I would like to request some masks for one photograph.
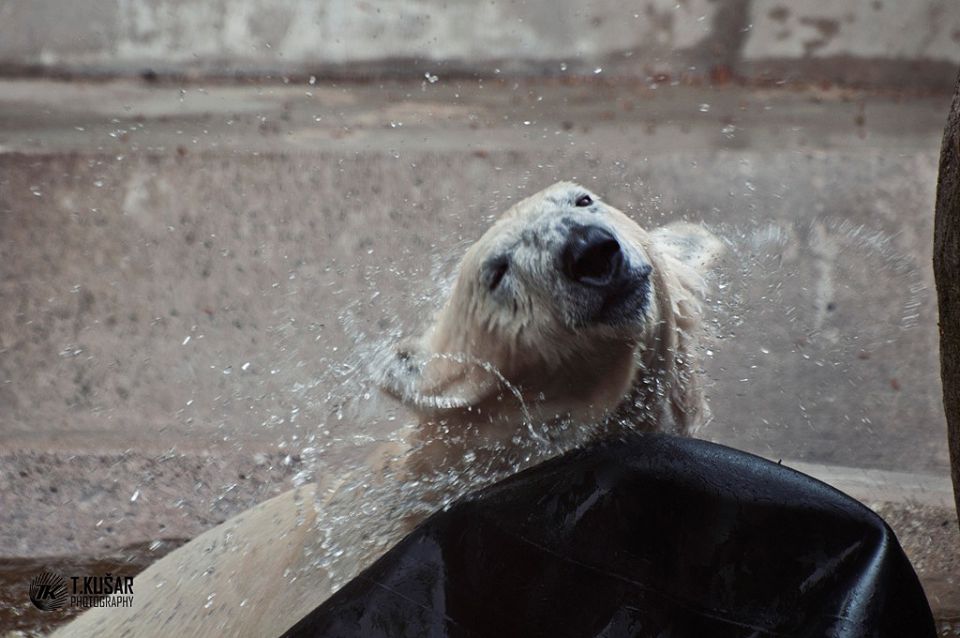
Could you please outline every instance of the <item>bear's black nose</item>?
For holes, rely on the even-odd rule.
[[[579,225],[571,228],[568,237],[561,254],[561,265],[564,275],[576,282],[587,285],[601,287],[613,282],[621,269],[623,258],[620,245],[612,234],[603,228],[593,225],[585,226]]]

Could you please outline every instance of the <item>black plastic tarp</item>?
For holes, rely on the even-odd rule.
[[[711,638],[784,636],[925,638],[935,636],[934,622],[918,580],[889,526],[859,502],[812,478],[749,454],[699,440],[642,434],[629,440],[576,451],[521,473],[466,498],[428,519],[391,551],[293,627],[288,637],[598,636],[679,637]]]

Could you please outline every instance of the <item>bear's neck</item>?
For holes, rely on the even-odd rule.
[[[470,463],[489,463],[493,471],[516,470],[514,454],[504,456],[506,450],[534,458],[541,454],[551,455],[593,438],[604,435],[613,416],[625,413],[638,397],[633,389],[636,379],[636,345],[626,341],[605,344],[594,352],[583,354],[558,368],[535,366],[508,376],[511,388],[503,387],[492,396],[468,408],[444,411],[421,420],[414,445],[418,473],[453,470],[469,459]]]

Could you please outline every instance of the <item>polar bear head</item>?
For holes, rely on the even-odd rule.
[[[537,420],[595,421],[618,413],[646,429],[675,429],[684,432],[703,421],[706,411],[695,365],[703,274],[720,247],[719,241],[700,227],[684,224],[649,232],[584,187],[562,181],[514,205],[464,254],[451,295],[424,334],[399,350],[386,375],[385,388],[427,419],[468,420],[473,423],[517,420],[519,407]]]

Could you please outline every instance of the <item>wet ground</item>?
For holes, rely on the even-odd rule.
[[[558,179],[577,179],[649,227],[680,218],[705,222],[726,240],[729,250],[708,307],[716,339],[705,356],[714,420],[700,435],[776,459],[809,464],[810,470],[880,508],[903,539],[942,619],[958,615],[956,518],[951,514],[930,254],[937,157],[949,96],[822,88],[706,88],[640,84],[444,81],[400,84],[159,85],[138,82],[76,83],[0,80],[0,513],[0,557],[19,575],[38,556],[100,557],[153,540],[188,538],[290,485],[318,431],[349,442],[371,413],[405,416],[363,393],[364,355],[382,341],[417,332],[429,315],[457,257],[509,203]]]

